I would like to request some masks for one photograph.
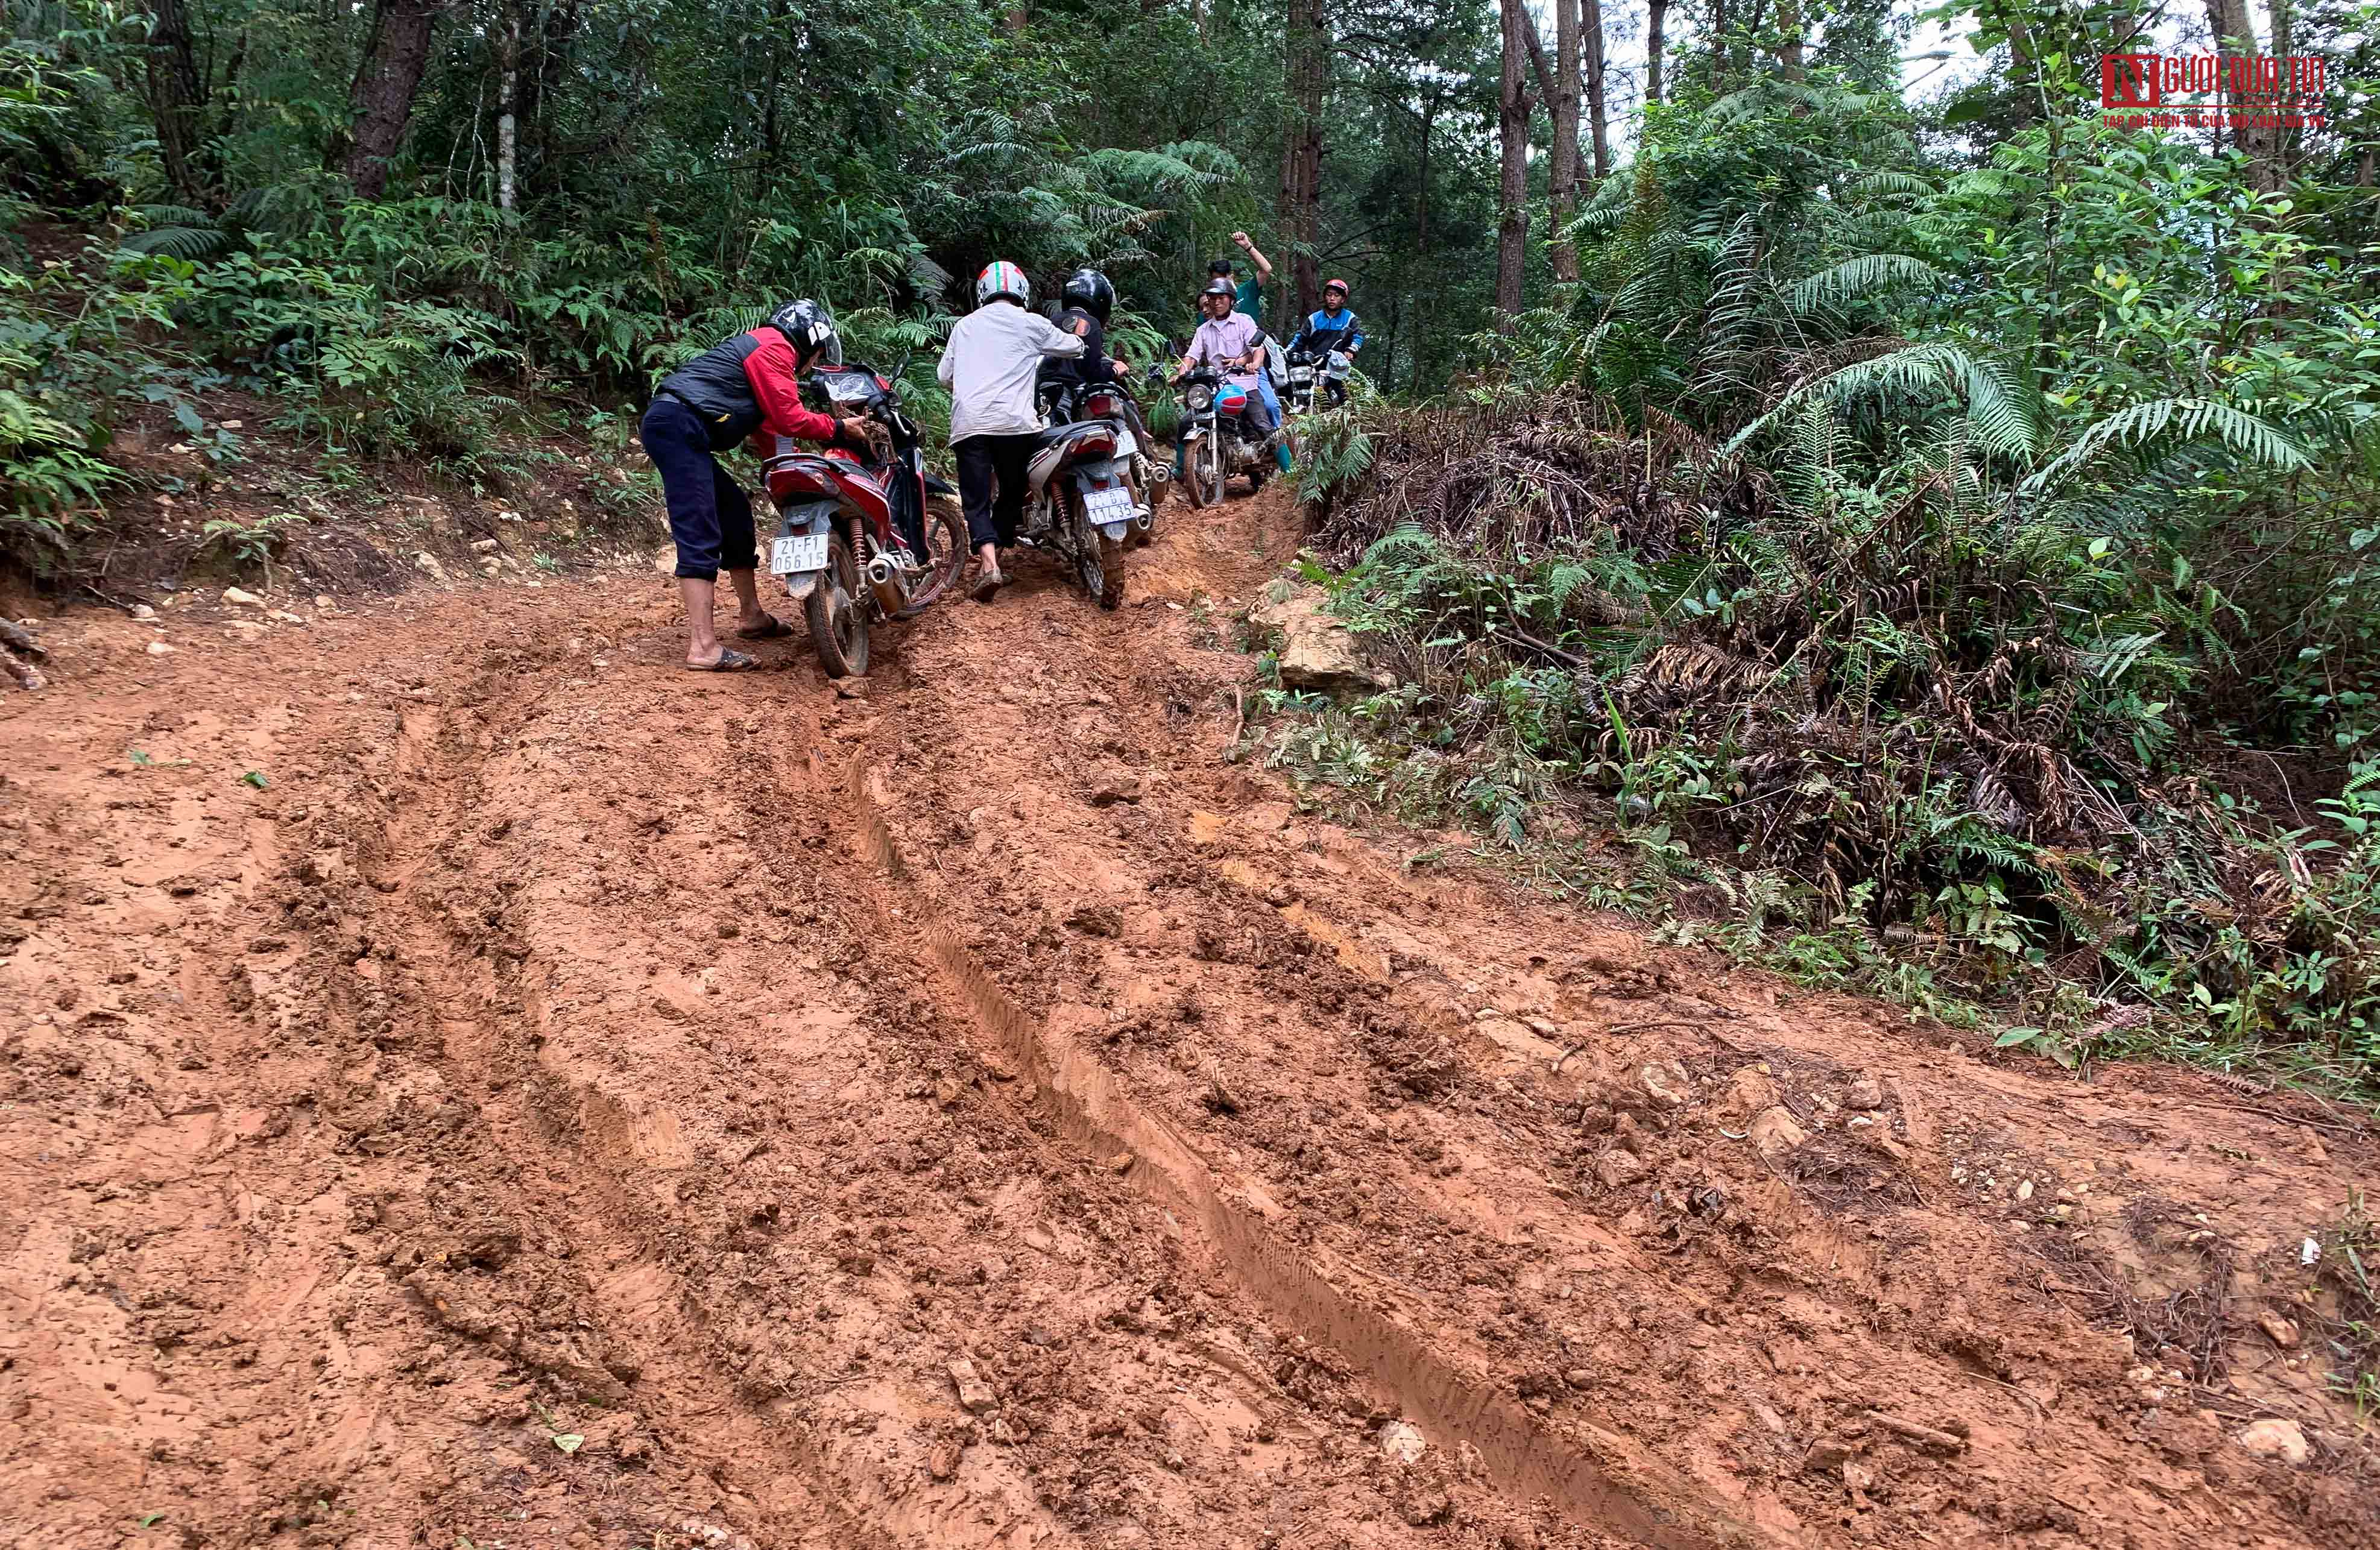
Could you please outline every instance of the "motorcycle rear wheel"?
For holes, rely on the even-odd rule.
[[[1103,532],[1090,522],[1080,490],[1070,489],[1065,493],[1066,519],[1079,580],[1103,611],[1114,611],[1120,604],[1123,591],[1123,541],[1106,538]]]
[[[830,533],[827,567],[805,600],[805,617],[822,667],[832,678],[866,676],[869,663],[868,617],[856,561],[844,532]]]

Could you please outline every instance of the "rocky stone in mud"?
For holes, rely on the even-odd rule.
[[[2252,1423],[2238,1435],[2239,1445],[2248,1452],[2261,1457],[2277,1458],[2290,1465],[2303,1465],[2311,1456],[2311,1446],[2296,1422],[2283,1418],[2268,1418]]]
[[[947,1370],[953,1382],[962,1407],[972,1413],[981,1414],[996,1407],[998,1399],[991,1387],[980,1378],[971,1361],[962,1358],[950,1362]]]
[[[1615,1147],[1603,1153],[1597,1162],[1597,1178],[1609,1189],[1618,1189],[1645,1178],[1649,1172],[1648,1165],[1630,1151]]]
[[[1418,1429],[1407,1422],[1393,1420],[1382,1424],[1378,1438],[1379,1448],[1385,1457],[1399,1464],[1411,1464],[1418,1460],[1427,1449],[1427,1442]]]
[[[1250,612],[1251,623],[1280,632],[1284,640],[1277,662],[1284,687],[1328,694],[1367,693],[1393,686],[1394,678],[1371,660],[1358,638],[1345,624],[1324,612],[1327,597],[1320,588],[1281,581],[1267,588],[1267,599]]]
[[[1762,1156],[1773,1158],[1793,1151],[1808,1140],[1808,1133],[1791,1113],[1779,1104],[1763,1110],[1753,1119],[1748,1137]]]

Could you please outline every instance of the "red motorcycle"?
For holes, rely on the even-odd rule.
[[[848,364],[817,370],[809,380],[842,416],[856,410],[885,427],[893,451],[891,461],[871,468],[858,454],[838,447],[804,452],[792,438],[777,437],[775,453],[764,461],[768,492],[782,519],[771,548],[770,571],[784,578],[789,597],[800,601],[821,662],[832,677],[866,675],[872,624],[912,618],[950,591],[968,554],[964,527],[950,500],[952,486],[925,473],[918,428],[902,410],[896,382],[863,365]]]

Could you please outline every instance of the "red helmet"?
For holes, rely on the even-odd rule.
[[[1326,293],[1335,288],[1343,295],[1351,294],[1351,288],[1343,279],[1330,278],[1324,283],[1323,289]]]

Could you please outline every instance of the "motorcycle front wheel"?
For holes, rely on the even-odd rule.
[[[1219,434],[1203,439],[1196,452],[1196,466],[1190,471],[1194,493],[1194,503],[1203,506],[1220,506],[1226,498],[1226,488],[1229,477],[1224,467],[1221,440]]]
[[[805,600],[805,617],[821,664],[831,678],[866,676],[869,666],[868,622],[857,563],[844,532],[830,533],[827,567]]]
[[[925,524],[926,553],[919,557],[924,569],[909,595],[907,605],[894,617],[903,620],[912,619],[941,599],[953,586],[965,566],[969,552],[963,519],[946,496],[930,499]]]

